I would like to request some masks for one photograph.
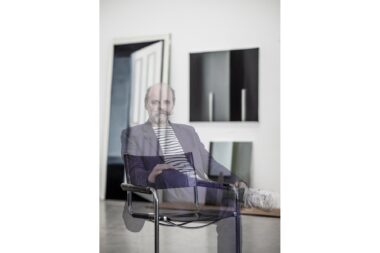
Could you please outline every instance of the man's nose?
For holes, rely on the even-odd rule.
[[[162,102],[160,102],[159,105],[159,109],[162,110],[166,110],[166,104]]]

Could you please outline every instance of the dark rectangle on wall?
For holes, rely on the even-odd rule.
[[[227,181],[231,175],[236,176],[245,182],[249,185],[251,181],[251,172],[252,156],[253,142],[228,142],[230,141],[222,142],[218,141],[216,142],[210,142],[210,153],[215,160],[229,170],[230,170],[230,173],[223,173],[224,181]],[[210,162],[208,170],[208,176],[212,179],[217,180],[219,176],[219,170],[213,168]]]
[[[258,90],[259,48],[251,48],[253,49],[232,50],[198,53],[190,53],[190,121],[258,121]]]

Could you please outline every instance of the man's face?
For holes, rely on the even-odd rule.
[[[158,85],[152,87],[149,92],[147,102],[145,106],[148,112],[149,116],[149,121],[154,125],[165,125],[168,121],[171,114],[173,110],[174,104],[173,99],[173,95],[169,88],[164,86],[162,87]]]

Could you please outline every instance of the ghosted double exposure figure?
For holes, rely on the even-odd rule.
[[[148,88],[145,98],[145,108],[150,116],[146,123],[128,128],[123,131],[121,137],[122,147],[121,151],[127,165],[129,181],[134,185],[149,187],[156,189],[162,189],[162,198],[164,203],[194,203],[195,197],[198,204],[206,206],[217,203],[226,208],[219,209],[220,219],[216,223],[218,238],[217,248],[219,253],[229,253],[236,252],[237,246],[236,234],[240,228],[240,222],[237,227],[235,217],[222,216],[228,208],[236,208],[236,204],[231,196],[221,190],[207,187],[198,187],[194,194],[194,188],[197,184],[211,182],[207,175],[207,170],[211,167],[222,175],[230,174],[229,170],[213,159],[205,148],[194,128],[188,125],[171,123],[169,119],[175,104],[175,92],[171,87],[165,84],[156,84]],[[138,231],[142,228],[144,220],[128,216],[128,211],[124,211],[126,226],[132,231]],[[232,175],[224,183],[239,186],[246,185],[236,177]]]

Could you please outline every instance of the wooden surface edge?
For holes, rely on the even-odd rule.
[[[273,217],[280,218],[281,216],[281,211],[279,208],[275,208],[270,211],[266,211],[258,208],[241,208],[240,211],[242,215],[258,216]],[[193,204],[183,203],[175,203],[177,204],[169,203],[161,203],[159,208],[168,209],[174,209],[191,210],[195,210],[195,206]],[[215,210],[219,208],[220,207],[212,206],[202,206],[201,204],[201,209],[210,210]]]

